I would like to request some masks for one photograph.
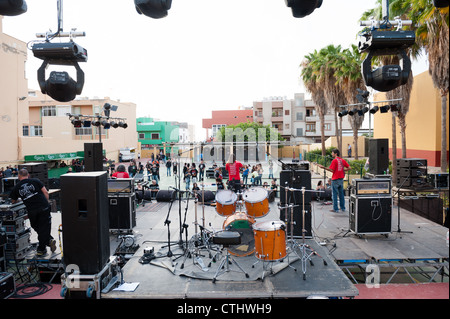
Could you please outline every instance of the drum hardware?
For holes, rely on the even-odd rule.
[[[215,283],[217,278],[224,273],[232,271],[230,268],[230,264],[235,264],[239,268],[240,272],[244,273],[247,279],[250,276],[243,269],[234,259],[231,255],[229,249],[225,249],[232,245],[239,245],[241,242],[241,236],[238,232],[230,231],[223,231],[217,233],[213,235],[213,243],[215,244],[222,245],[222,249],[221,251],[223,255],[223,250],[227,250],[225,256],[222,260],[213,278],[212,282]],[[224,268],[224,270],[221,269]]]

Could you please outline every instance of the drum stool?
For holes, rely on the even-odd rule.
[[[231,245],[239,245],[241,242],[241,237],[240,233],[231,231],[222,231],[213,235],[212,240],[214,244],[222,245],[221,253],[223,254],[223,249],[226,249],[226,253],[225,257],[221,262],[213,278],[212,282],[215,283],[218,276],[219,276],[227,272],[231,271],[229,264],[234,263],[239,269],[239,270],[245,274],[246,278],[249,278],[249,275],[242,268],[233,258],[230,254],[227,248]],[[223,267],[226,270],[222,270]]]

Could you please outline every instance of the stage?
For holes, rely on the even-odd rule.
[[[299,259],[302,255],[295,247],[304,243],[298,236],[287,244],[288,256],[281,261],[264,262],[253,256],[231,256],[245,271],[239,271],[233,262],[230,266],[231,272],[227,272],[212,280],[221,260],[219,255],[215,263],[210,257],[208,250],[200,249],[200,259],[182,257],[186,233],[180,234],[180,215],[189,240],[195,233],[195,214],[199,225],[205,225],[206,230],[212,233],[222,230],[226,218],[218,214],[214,206],[195,204],[193,200],[182,199],[180,207],[178,200],[171,203],[153,201],[138,205],[136,215],[136,225],[131,232],[135,242],[139,247],[134,254],[126,256],[127,261],[121,270],[124,282],[139,284],[134,291],[112,291],[100,294],[102,299],[251,299],[274,299],[320,297],[353,298],[359,296],[358,285],[364,284],[369,266],[375,265],[381,269],[393,269],[387,278],[382,277],[381,284],[388,283],[448,282],[448,249],[445,238],[448,229],[400,208],[400,226],[396,205],[392,211],[392,232],[389,236],[379,235],[358,236],[349,231],[349,211],[336,213],[330,211],[331,207],[328,202],[312,201],[312,226],[313,238],[305,239],[305,244],[319,255],[311,255],[312,266],[308,260],[304,265]],[[61,254],[59,247],[56,252],[38,260],[31,256],[28,261],[44,265],[56,265],[60,262]],[[278,197],[270,206],[270,213],[255,221],[278,221],[281,217]],[[52,213],[53,237],[58,240],[61,213]],[[152,247],[157,258],[146,264],[139,263],[145,250]],[[110,237],[111,256],[122,242],[117,233],[111,232]],[[172,257],[168,257],[168,237],[169,229]],[[407,269],[420,268],[422,273],[417,275]],[[426,274],[422,267],[431,269],[430,275]],[[36,241],[35,232],[32,232],[32,242]],[[355,273],[355,269],[361,273],[361,278]],[[57,275],[52,283],[58,283]],[[248,279],[243,272],[249,273]],[[214,256],[218,251],[212,250]]]

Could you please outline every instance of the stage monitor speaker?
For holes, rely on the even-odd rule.
[[[389,167],[389,150],[388,139],[369,139],[369,173],[376,175],[381,175],[385,173]]]
[[[349,219],[350,229],[357,234],[387,234],[391,232],[392,214],[392,196],[384,196],[362,197],[352,195],[350,196]]]
[[[88,172],[99,171],[103,171],[103,150],[102,143],[84,143],[84,161],[85,171]]]
[[[308,170],[282,170],[280,173],[280,204],[284,205],[286,200],[285,186],[295,189],[295,191],[288,191],[288,203],[292,203],[299,204],[303,202],[303,195],[301,191],[302,187],[305,187],[305,203],[310,203],[312,195],[311,192],[311,172]]]
[[[79,269],[81,274],[96,274],[100,272],[106,264],[110,256],[109,223],[107,185],[107,172],[83,172],[79,173],[68,173],[61,176],[61,205],[62,217],[63,239],[64,262],[66,265],[75,264]]]
[[[134,195],[128,196],[108,196],[109,208],[109,229],[114,230],[132,230],[136,225],[136,195],[132,194]]]
[[[304,206],[300,205],[296,205],[293,208],[293,221],[294,221],[292,233],[294,238],[302,238],[303,220],[302,211]],[[305,204],[305,238],[312,238],[312,234],[311,221],[312,219],[311,204]],[[289,238],[291,235],[291,211],[289,207],[287,210],[287,218],[286,215],[286,209],[282,208],[280,210],[280,220],[286,223],[286,234]]]
[[[204,202],[207,203],[211,202],[215,200],[215,195],[212,191],[208,190],[199,190],[201,191],[197,191],[198,195],[198,203],[200,204]],[[203,192],[204,194],[204,200],[203,197]]]
[[[175,201],[176,193],[174,190],[159,190],[156,195],[156,198],[157,202],[172,202],[174,199]]]

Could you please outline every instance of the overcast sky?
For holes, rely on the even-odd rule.
[[[374,7],[376,0],[323,0],[323,5],[309,16],[301,19],[294,18],[283,0],[173,0],[169,15],[162,19],[152,19],[136,12],[133,0],[64,0],[63,5],[63,27],[66,32],[73,28],[86,32],[86,37],[78,37],[74,41],[88,50],[88,62],[79,64],[85,73],[85,84],[81,96],[102,97],[108,96],[126,102],[137,103],[137,116],[149,116],[166,121],[185,121],[196,126],[197,140],[205,138],[205,133],[201,126],[201,118],[210,118],[212,110],[236,109],[240,106],[252,106],[252,102],[271,96],[285,96],[292,99],[296,92],[306,92],[299,80],[300,70],[299,66],[305,55],[331,44],[340,45],[345,48],[358,43],[357,33],[362,30],[358,21],[364,10]],[[35,34],[57,29],[57,0],[27,0],[28,12],[17,17],[3,17],[3,32],[26,42],[37,40]],[[35,73],[42,63],[28,50],[27,74],[30,89],[39,89]],[[426,60],[413,63],[415,75],[427,70]],[[53,70],[69,70],[58,66],[50,66],[46,74]],[[70,68],[74,78],[76,73]]]

